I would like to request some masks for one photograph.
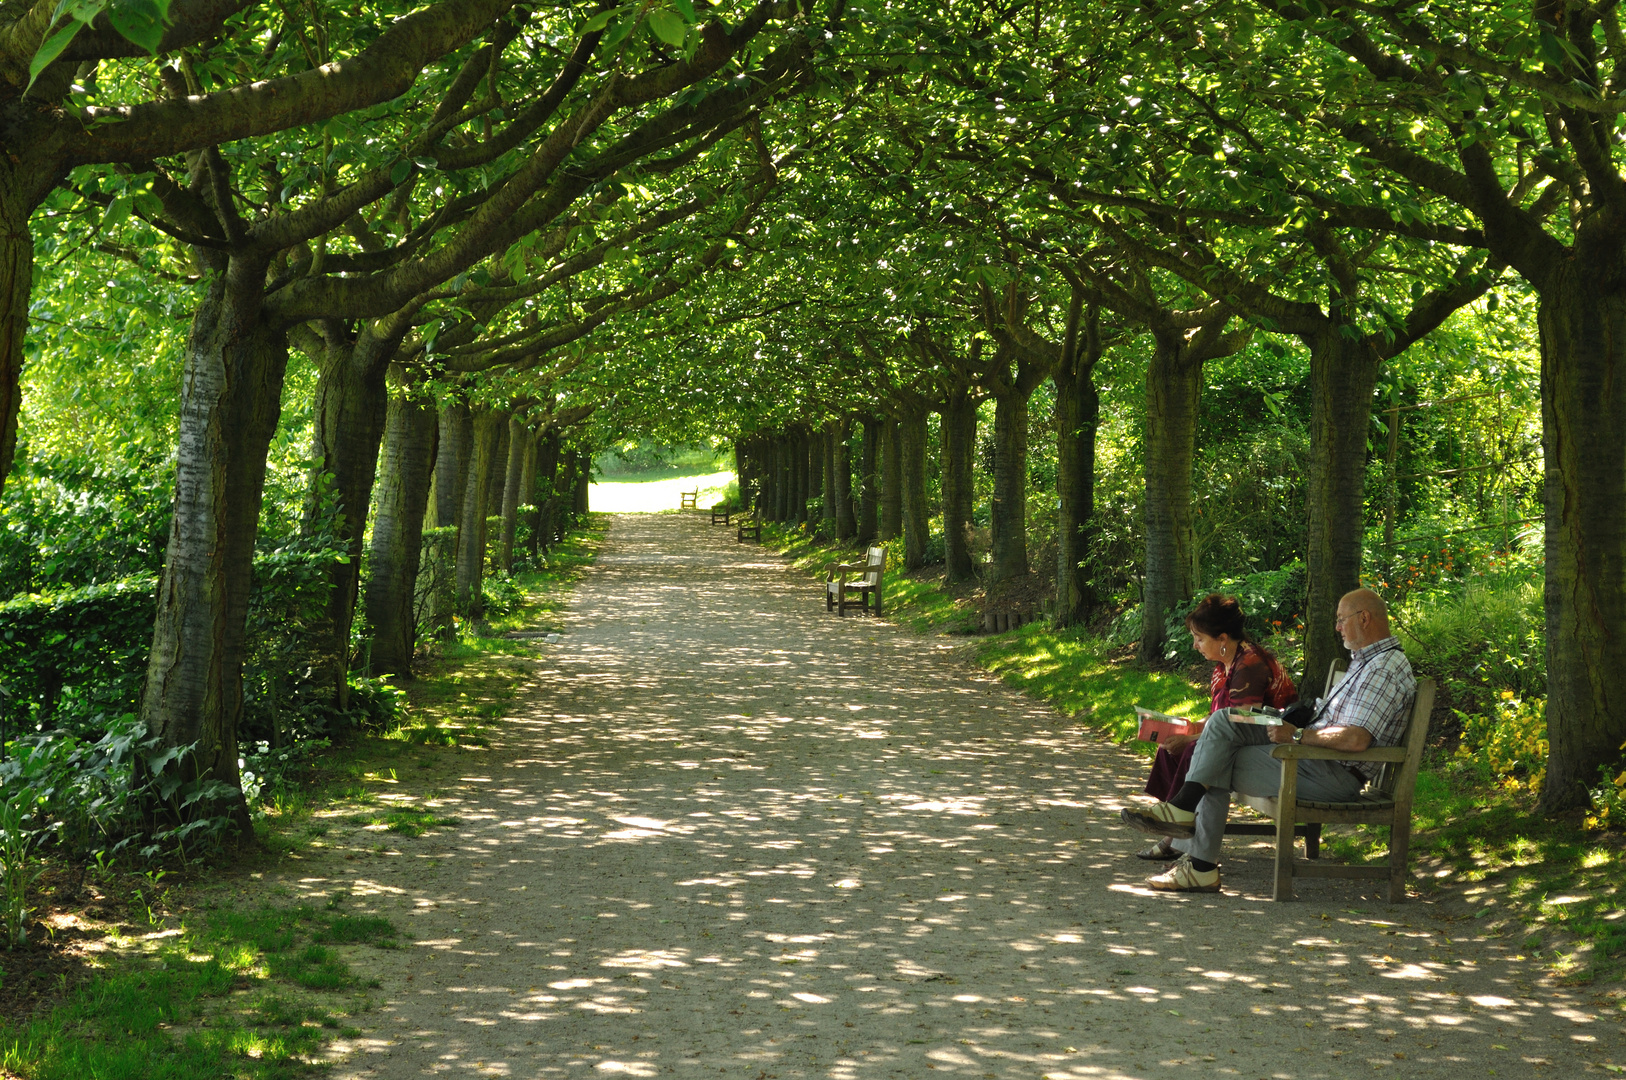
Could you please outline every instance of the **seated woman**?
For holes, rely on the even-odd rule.
[[[1211,712],[1227,707],[1265,704],[1279,709],[1298,699],[1295,685],[1271,652],[1251,639],[1245,628],[1245,617],[1236,598],[1212,593],[1201,601],[1185,620],[1196,651],[1216,664],[1211,677]],[[1174,735],[1161,739],[1145,791],[1160,801],[1167,801],[1184,783],[1197,735]],[[1162,838],[1149,849],[1136,853],[1141,859],[1170,860],[1180,855],[1179,841]]]

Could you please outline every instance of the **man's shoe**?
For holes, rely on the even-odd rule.
[[[1147,878],[1147,885],[1155,891],[1194,892],[1219,892],[1221,888],[1219,870],[1200,871],[1194,868],[1189,855],[1182,855],[1167,871]]]
[[[1195,812],[1178,809],[1167,802],[1159,802],[1145,808],[1125,808],[1121,813],[1121,818],[1125,824],[1149,834],[1176,837],[1192,837],[1194,833]]]

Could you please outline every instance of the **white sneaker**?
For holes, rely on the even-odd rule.
[[[1183,854],[1166,872],[1146,878],[1148,886],[1156,891],[1197,892],[1219,892],[1221,888],[1219,870],[1199,871],[1194,867],[1189,854]]]

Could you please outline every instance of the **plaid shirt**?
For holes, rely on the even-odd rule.
[[[1308,729],[1313,730],[1336,725],[1363,727],[1372,733],[1372,747],[1398,746],[1405,732],[1416,691],[1416,685],[1411,666],[1402,649],[1399,639],[1392,635],[1353,652],[1347,677],[1317,703],[1315,715]],[[1375,762],[1342,762],[1369,780],[1376,777],[1382,766]]]

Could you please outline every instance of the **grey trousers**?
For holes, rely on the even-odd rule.
[[[1176,841],[1174,846],[1201,861],[1218,862],[1233,791],[1256,796],[1275,796],[1280,790],[1281,762],[1270,755],[1274,748],[1264,726],[1231,723],[1226,709],[1211,713],[1194,749],[1186,780],[1204,785],[1208,790],[1196,810],[1195,835],[1188,841]],[[1364,785],[1364,780],[1339,762],[1320,760],[1301,760],[1298,765],[1298,798],[1305,801],[1339,802],[1352,800]]]

